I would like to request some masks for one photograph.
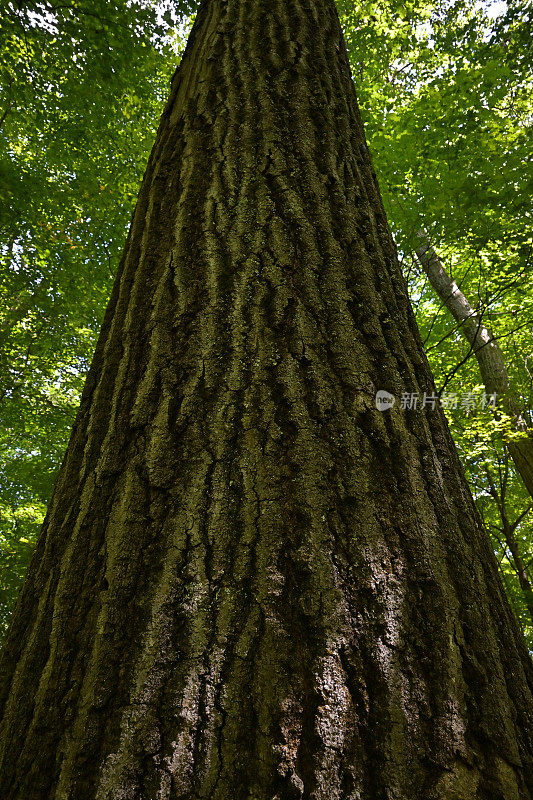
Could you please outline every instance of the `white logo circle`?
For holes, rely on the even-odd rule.
[[[376,394],[376,408],[381,411],[385,411],[391,409],[394,405],[396,401],[395,397],[387,391],[383,390],[379,390]]]

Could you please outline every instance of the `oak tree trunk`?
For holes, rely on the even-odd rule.
[[[151,154],[122,262],[63,467],[2,655],[0,667],[0,795],[3,800],[349,800],[523,800],[532,797],[532,670],[440,410],[378,412],[374,392],[435,391],[392,244],[364,137],[334,0],[211,0],[202,4]]]

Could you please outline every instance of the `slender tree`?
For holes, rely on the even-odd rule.
[[[0,794],[3,800],[250,800],[335,799],[524,800],[533,792],[531,663],[506,599],[442,414],[436,407],[406,413],[399,403],[383,413],[374,406],[375,390],[435,392],[401,276],[366,146],[333,0],[210,0],[202,4],[159,128],[77,419],[44,527],[11,626],[0,663]]]
[[[480,375],[487,393],[497,394],[502,401],[503,407],[514,423],[516,431],[525,434],[519,438],[511,438],[505,443],[518,472],[531,497],[533,498],[533,439],[528,421],[531,414],[525,413],[512,389],[504,357],[496,337],[483,320],[483,316],[472,307],[462,291],[446,270],[424,231],[420,231],[418,235],[421,240],[416,252],[417,257],[432,287],[443,304],[448,310],[458,325],[461,333],[469,344],[478,364]]]
[[[416,255],[434,291],[456,321],[459,330],[469,344],[478,364],[480,375],[487,393],[497,395],[501,401],[504,409],[514,423],[515,431],[525,434],[519,438],[507,437],[506,447],[529,494],[533,499],[533,440],[528,422],[530,414],[524,412],[512,390],[505,359],[496,337],[483,320],[483,316],[472,307],[464,294],[447,271],[425,232],[421,231],[417,234],[421,240]],[[533,621],[533,590],[515,533],[516,528],[530,509],[528,505],[513,525],[509,520],[505,504],[506,485],[502,485],[499,492],[488,470],[487,479],[490,495],[494,500],[501,519],[501,530],[506,548],[510,555],[530,617]]]

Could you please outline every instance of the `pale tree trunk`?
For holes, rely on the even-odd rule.
[[[475,311],[464,294],[446,270],[424,230],[417,233],[421,243],[415,253],[434,291],[456,321],[462,334],[469,344],[478,364],[482,381],[488,394],[496,393],[503,404],[504,409],[514,421],[517,431],[527,433],[527,421],[512,391],[503,353],[493,333],[484,323],[480,314]],[[505,506],[494,493],[496,488],[491,484],[491,493],[497,502],[502,522],[502,531],[514,565],[529,613],[533,620],[533,603],[529,578],[512,527],[507,518]],[[518,439],[508,439],[506,443],[507,449],[528,492],[533,498],[533,438],[529,435]]]
[[[484,323],[481,316],[477,313],[451,276],[447,272],[425,232],[420,231],[418,235],[422,242],[415,252],[418,259],[433,289],[460,327],[460,331],[470,345],[479,367],[481,378],[488,394],[496,393],[503,402],[504,409],[514,421],[517,431],[526,433],[528,429],[528,424],[517,400],[512,391],[503,353],[493,333]],[[530,432],[528,436],[510,439],[507,443],[508,450],[529,494],[533,499],[533,438]]]
[[[123,260],[63,467],[0,663],[0,794],[3,800],[385,800],[525,800],[533,791],[531,666],[441,412],[377,411],[374,390],[433,392],[433,385],[390,236],[366,146],[333,0],[212,0],[201,7],[150,157]]]

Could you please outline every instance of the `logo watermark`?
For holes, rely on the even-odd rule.
[[[396,397],[385,390],[379,390],[376,394],[376,407],[381,411],[385,411],[391,409],[395,405],[396,401]]]
[[[434,410],[438,407],[448,410],[463,409],[467,415],[472,411],[476,410],[495,409],[497,401],[497,393],[490,394],[475,392],[456,392],[450,393],[444,392],[440,395],[417,392],[403,392],[399,398],[384,389],[376,392],[375,402],[376,408],[380,411],[384,412],[393,408],[397,402],[402,410],[422,410],[429,409]]]

